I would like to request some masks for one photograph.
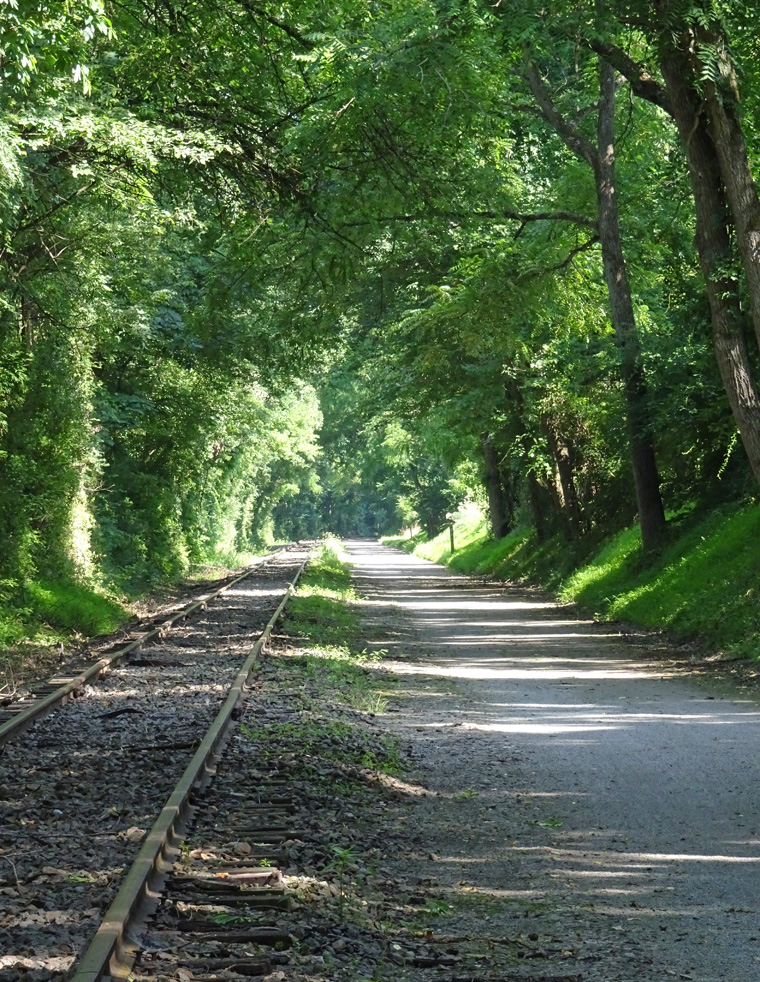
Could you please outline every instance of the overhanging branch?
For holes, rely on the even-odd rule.
[[[458,221],[473,219],[484,219],[498,221],[516,221],[520,223],[520,228],[514,237],[519,236],[527,224],[540,221],[563,221],[597,230],[597,221],[581,214],[569,211],[523,213],[512,211],[479,210],[470,212],[442,211],[427,211],[423,213],[413,214],[398,213],[360,221],[345,223],[347,227],[357,227],[384,223],[425,221],[431,218]]]
[[[660,83],[641,65],[628,55],[625,51],[613,44],[596,40],[592,40],[588,42],[590,48],[627,79],[635,95],[648,101],[662,108],[668,115],[672,116],[672,108],[669,97],[664,86]]]
[[[555,272],[559,272],[571,265],[573,261],[578,255],[583,253],[594,247],[599,241],[599,236],[595,234],[588,239],[574,247],[562,261],[558,263],[532,270],[524,275],[519,277],[520,282],[540,277]]]

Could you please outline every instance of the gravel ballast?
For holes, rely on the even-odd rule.
[[[132,665],[126,661],[102,676],[78,698],[37,723],[0,750],[0,980],[42,982],[63,976],[88,944],[136,852],[219,707],[244,659],[306,554],[293,550],[275,557],[163,637],[160,643],[139,650]]]

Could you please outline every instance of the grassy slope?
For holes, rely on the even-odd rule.
[[[642,565],[638,528],[627,529],[599,544],[591,553],[582,558],[560,538],[539,545],[531,531],[517,531],[497,543],[489,537],[485,523],[466,512],[455,528],[456,554],[450,554],[448,530],[429,542],[398,539],[384,540],[408,549],[425,558],[446,563],[464,573],[487,573],[504,579],[536,583],[554,591],[563,602],[573,601],[602,619],[626,620],[652,628],[664,628],[683,638],[699,636],[718,649],[760,659],[760,505],[721,510],[701,519],[684,518],[672,523],[671,544],[648,566]]]
[[[14,581],[0,581],[0,675],[9,649],[31,645],[40,648],[71,640],[72,635],[88,638],[111,633],[128,622],[133,615],[126,605],[150,594],[148,585],[111,584],[111,591],[88,582],[62,578],[58,580],[28,580],[22,585]],[[208,565],[196,566],[182,577],[184,582],[220,578],[234,569],[251,564],[261,553],[229,551],[208,558]],[[158,586],[170,586],[172,580]],[[10,660],[17,663],[18,656]],[[22,653],[15,653],[23,659]]]
[[[25,642],[48,644],[65,638],[68,632],[75,632],[90,636],[108,633],[115,630],[129,619],[130,613],[116,601],[85,585],[72,581],[51,581],[38,580],[25,583],[23,592],[15,591],[13,597],[0,595],[0,650]]]

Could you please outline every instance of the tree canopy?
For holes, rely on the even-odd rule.
[[[607,4],[442,0],[275,3],[270,0],[69,0],[65,3],[0,0],[0,517],[0,580],[11,593],[34,575],[104,578],[130,588],[180,574],[190,564],[238,556],[276,536],[311,536],[322,531],[374,535],[418,524],[433,534],[467,498],[488,508],[496,537],[522,522],[577,542],[638,516],[645,550],[658,550],[667,534],[666,514],[707,501],[755,494],[759,478],[760,208],[754,177],[760,145],[759,27],[748,8],[713,0],[616,0]]]

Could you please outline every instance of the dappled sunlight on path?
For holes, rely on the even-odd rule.
[[[425,846],[436,852],[437,869],[447,869],[452,897],[468,890],[543,917],[561,912],[569,931],[581,915],[635,945],[651,946],[652,974],[631,970],[630,980],[675,975],[704,982],[739,982],[760,976],[760,902],[756,887],[760,853],[760,706],[746,697],[724,690],[715,692],[689,678],[683,664],[659,662],[612,629],[572,615],[570,610],[529,589],[500,587],[453,575],[445,568],[369,543],[347,543],[376,649],[399,680],[395,724],[430,761],[430,787],[463,815],[456,841]],[[643,922],[646,934],[634,934]]]

